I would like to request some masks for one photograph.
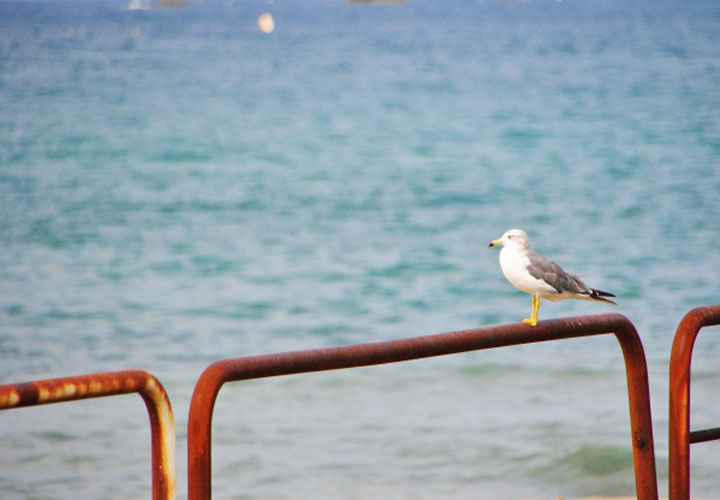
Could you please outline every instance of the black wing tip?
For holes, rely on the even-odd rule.
[[[618,304],[618,303],[603,297],[596,297],[595,300],[611,304],[617,306]]]
[[[596,300],[608,303],[615,305],[619,305],[613,301],[606,298],[607,297],[617,297],[614,294],[600,290],[595,289],[591,289],[592,293],[590,297]]]

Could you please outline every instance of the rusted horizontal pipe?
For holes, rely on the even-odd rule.
[[[690,432],[689,439],[690,443],[697,443],[710,441],[715,440],[720,440],[720,428],[712,428],[708,429],[693,431]]]
[[[670,500],[690,500],[690,445],[691,441],[690,422],[690,396],[691,362],[694,345],[698,334],[703,327],[720,324],[720,304],[710,306],[698,307],[687,313],[678,326],[673,342],[670,360],[669,379],[669,496]]]
[[[217,361],[206,368],[196,385],[191,402],[188,425],[188,484],[189,500],[209,500],[211,496],[211,433],[213,409],[220,388],[227,382],[300,373],[375,365],[484,349],[546,341],[612,333],[616,335],[623,351],[626,368],[637,495],[641,500],[657,500],[657,487],[647,368],[643,347],[635,328],[625,316],[618,314],[599,314],[595,315],[542,321],[534,328],[524,324],[505,325],[374,343],[272,354]]]
[[[119,395],[137,392],[143,399],[147,408],[151,424],[153,500],[170,500],[175,498],[176,487],[174,419],[169,399],[161,383],[149,372],[142,370],[123,370],[20,383],[14,384],[0,385],[0,410]]]

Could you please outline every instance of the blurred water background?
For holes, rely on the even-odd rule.
[[[513,226],[527,230],[535,247],[596,287],[617,293],[619,308],[576,301],[542,305],[539,318],[616,311],[628,316],[641,332],[649,364],[661,493],[667,491],[667,367],[674,328],[687,310],[720,301],[720,6],[715,1],[412,1],[399,6],[349,7],[339,0],[191,2],[183,9],[130,10],[126,2],[0,1],[0,383],[135,367],[150,370],[164,383],[174,406],[178,434],[178,497],[186,498],[186,423],[191,390],[204,367],[221,358],[406,337],[517,321],[530,313],[530,297],[508,285],[487,242]],[[634,493],[623,361],[615,339],[603,337],[518,347],[395,365],[227,385],[220,394],[214,424],[214,497],[235,499],[398,498],[511,499]],[[142,400],[135,395],[0,413],[0,490],[4,499],[148,498],[150,494],[149,433]],[[693,367],[693,429],[718,425],[719,336],[700,335]],[[693,446],[693,494],[720,497],[718,445]],[[274,17],[275,32],[262,34],[256,19],[266,11]]]

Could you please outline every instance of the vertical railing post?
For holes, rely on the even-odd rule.
[[[652,423],[648,372],[645,354],[639,335],[630,321],[622,323],[614,332],[621,346],[625,360],[628,394],[636,487],[637,499],[658,499],[658,491]]]
[[[206,368],[195,386],[192,397],[188,425],[188,499],[211,499],[211,479],[212,473],[211,466],[212,418],[216,399],[220,389],[225,382],[227,370],[223,361],[219,361]]]
[[[720,304],[716,305],[701,307],[694,309],[687,313],[678,326],[673,342],[670,361],[669,376],[669,496],[670,500],[690,500],[690,445],[691,441],[690,422],[690,399],[691,361],[695,341],[699,332],[703,327],[720,324]]]

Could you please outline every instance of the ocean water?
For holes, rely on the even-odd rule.
[[[517,321],[529,314],[530,298],[508,285],[487,242],[514,226],[527,230],[536,248],[594,286],[617,294],[619,307],[579,302],[543,303],[540,319],[615,310],[631,318],[642,336],[649,363],[660,490],[667,493],[667,368],[674,329],[688,309],[720,302],[720,5],[713,1],[412,1],[400,6],[347,7],[340,0],[191,2],[183,9],[129,10],[126,2],[4,1],[0,1],[0,384],[127,368],[147,368],[163,382],[173,403],[178,437],[178,498],[186,498],[186,423],[192,388],[204,368],[215,360],[246,355],[392,339]],[[508,348],[394,365],[231,384],[221,390],[214,419],[213,477],[215,498],[244,499],[377,498],[544,499],[634,492],[623,362],[615,339],[602,337]],[[0,490],[4,499],[148,498],[150,494],[149,433],[142,399],[131,396],[0,412]],[[693,429],[719,425],[720,341],[715,328],[699,336],[693,366]],[[693,494],[699,497],[720,497],[720,448],[711,443],[692,446]],[[255,20],[266,11],[275,17],[275,32],[261,34]]]

